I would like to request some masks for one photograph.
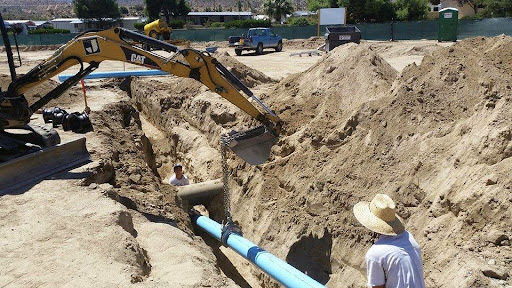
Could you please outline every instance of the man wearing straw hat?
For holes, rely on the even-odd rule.
[[[369,202],[359,202],[353,208],[353,212],[357,220],[364,226],[372,231],[380,234],[379,238],[368,251],[365,258],[367,266],[368,285],[375,288],[386,287],[400,288],[404,287],[417,288],[425,288],[423,266],[420,248],[412,235],[404,229],[403,221],[395,212],[395,204],[389,196],[384,194],[378,194]]]

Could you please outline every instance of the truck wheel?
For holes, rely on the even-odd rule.
[[[277,47],[275,48],[276,52],[278,52],[282,51],[282,46],[283,48],[282,43],[283,42],[279,41]]]
[[[151,30],[149,34],[149,37],[153,38],[158,40],[159,39],[159,35],[155,30]]]
[[[242,50],[240,49],[235,49],[235,53],[237,56],[241,56],[242,54]]]
[[[257,46],[256,50],[256,54],[261,55],[263,52],[263,47],[262,43],[259,43]]]

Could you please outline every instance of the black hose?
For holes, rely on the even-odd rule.
[[[11,76],[11,80],[14,81],[16,80],[16,72],[13,59],[13,55],[10,42],[2,15],[0,14],[0,28],[5,48],[6,48],[6,52]]]

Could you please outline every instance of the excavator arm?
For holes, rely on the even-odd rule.
[[[249,161],[242,154],[261,153],[252,151],[262,145],[270,152],[270,147],[275,143],[283,123],[276,114],[267,107],[237,78],[224,66],[208,53],[192,49],[180,49],[176,46],[118,27],[106,30],[82,33],[58,49],[53,55],[24,75],[12,81],[7,91],[0,94],[0,130],[22,126],[28,123],[33,112],[44,106],[53,99],[58,97],[81,79],[96,69],[102,61],[109,60],[125,62],[154,69],[158,69],[179,77],[191,78],[200,82],[263,124],[260,128],[245,132],[233,133],[228,144],[234,152],[251,164],[257,164],[262,163],[261,156],[255,157],[249,155]],[[24,99],[23,93],[69,68],[75,65],[80,65],[79,71],[35,103],[30,104]],[[140,43],[171,52],[172,56],[168,58],[134,45],[133,42]],[[236,146],[245,151],[237,152]],[[241,93],[247,94],[245,98]]]

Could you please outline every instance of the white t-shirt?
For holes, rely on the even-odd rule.
[[[189,181],[187,177],[184,175],[183,174],[181,179],[177,179],[175,173],[169,180],[169,184],[171,184],[177,186],[182,186],[189,185]]]
[[[367,273],[369,286],[374,286],[385,285],[386,288],[424,288],[424,274],[420,247],[410,233],[406,231],[401,234],[396,236],[390,236],[382,235],[368,251],[366,255]]]

